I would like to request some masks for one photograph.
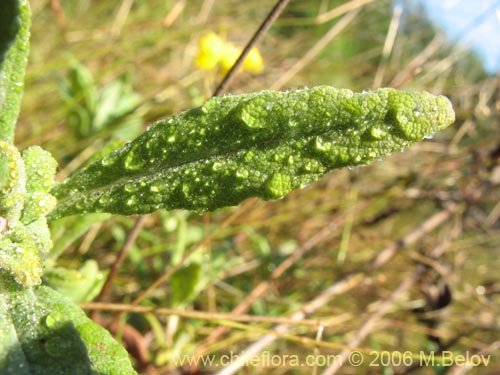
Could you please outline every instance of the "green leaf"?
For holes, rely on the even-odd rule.
[[[79,138],[92,136],[104,130],[112,130],[113,136],[123,139],[129,139],[139,133],[142,122],[139,116],[135,112],[141,102],[140,96],[134,92],[129,74],[125,74],[101,88],[96,86],[91,72],[84,66],[72,60],[67,80],[60,82],[60,92],[65,106],[67,122],[72,129],[75,136]]]
[[[20,222],[15,223],[9,223],[9,227],[7,231],[0,235],[0,271],[6,271],[13,276],[18,283],[28,286],[36,285],[40,283],[40,278],[42,274],[42,264],[41,255],[37,243],[38,237],[31,232],[32,231]],[[1,272],[0,277],[5,275]]]
[[[59,292],[70,299],[75,302],[89,302],[98,295],[104,285],[106,273],[99,270],[97,262],[92,259],[88,259],[79,270],[73,270],[61,267],[56,267],[46,270],[43,275],[44,280]]]
[[[106,212],[122,214],[143,214],[162,208],[172,209],[179,208],[203,211],[237,204],[248,197],[255,196],[268,200],[280,198],[294,189],[303,187],[335,168],[365,164],[396,151],[401,150],[446,127],[454,121],[454,113],[449,99],[424,92],[409,92],[385,89],[361,93],[324,86],[289,92],[265,91],[246,95],[218,97],[209,100],[205,105],[152,125],[149,130],[132,142],[78,172],[54,188],[52,192],[58,199],[58,205],[51,214],[52,218],[87,212]]]
[[[181,308],[183,307],[198,295],[199,291],[202,290],[206,283],[207,279],[203,273],[202,265],[198,263],[191,263],[184,267],[173,275],[171,279],[170,284],[172,291],[172,305],[176,308]]]
[[[10,280],[0,280],[0,374],[5,375],[65,375],[70,374],[87,375],[131,375],[137,373],[132,369],[127,353],[111,336],[109,332],[86,317],[85,313],[68,299],[45,285],[34,288],[21,288]]]
[[[50,153],[37,146],[33,146],[21,152],[25,167],[26,179],[26,186],[27,192],[22,214],[22,219],[23,223],[28,224],[33,221],[37,220],[40,216],[44,216],[52,210],[56,203],[55,198],[49,193],[54,183],[54,178],[56,173],[57,163]]]
[[[13,142],[15,126],[19,112],[23,90],[24,82],[24,77],[29,51],[29,39],[30,35],[29,30],[31,22],[30,17],[30,10],[28,1],[8,0],[3,0],[0,11],[0,139],[9,143]]]

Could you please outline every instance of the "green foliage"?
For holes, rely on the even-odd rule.
[[[136,136],[139,132],[142,121],[136,110],[141,101],[139,95],[134,92],[130,82],[130,75],[126,74],[118,79],[111,82],[100,90],[96,87],[91,72],[79,63],[72,62],[69,69],[68,78],[60,84],[60,91],[66,113],[66,120],[76,138],[86,138],[108,129],[113,130],[113,135],[119,139],[126,140]]]
[[[265,199],[277,199],[298,188],[315,181],[327,172],[335,168],[365,164],[389,154],[396,150],[401,150],[451,124],[454,120],[454,114],[448,99],[423,92],[404,92],[391,89],[384,89],[356,94],[349,90],[322,86],[311,89],[288,92],[274,92],[270,91],[211,99],[205,105],[151,126],[148,131],[131,143],[76,173],[51,192],[58,198],[58,206],[52,214],[53,218],[88,212],[108,212],[122,214],[137,214],[151,212],[160,208],[180,208],[204,211],[237,204],[248,197],[255,196]]]
[[[29,28],[31,23],[29,3],[26,1],[7,0],[2,3],[2,8],[0,12],[0,139],[9,143],[13,143],[15,124],[19,111],[23,90],[25,70],[29,51]]]
[[[90,320],[72,301],[90,301],[102,288],[104,275],[93,260],[88,261],[77,271],[56,267],[44,271],[44,259],[54,262],[63,250],[93,224],[108,217],[104,212],[123,214],[140,214],[163,208],[183,208],[203,211],[236,204],[251,196],[267,199],[278,199],[295,189],[317,180],[332,169],[365,164],[413,144],[448,126],[455,118],[448,99],[423,92],[409,92],[384,89],[356,94],[351,91],[324,86],[291,92],[269,91],[212,99],[202,106],[152,125],[148,131],[134,141],[117,150],[112,143],[92,157],[92,161],[64,182],[54,187],[56,164],[50,153],[34,145],[21,153],[12,144],[21,97],[27,56],[30,20],[28,2],[7,0],[0,14],[0,360],[0,374],[135,374],[125,351],[104,329]],[[140,126],[140,118],[132,114],[139,104],[139,97],[133,92],[128,76],[112,82],[100,92],[95,88],[91,74],[79,64],[73,64],[67,82],[61,86],[67,117],[76,137],[88,137],[110,129],[116,137],[127,138]],[[180,309],[191,303],[219,272],[227,271],[232,265],[223,258],[214,256],[209,268],[200,255],[199,259],[192,259],[171,278],[171,304]],[[168,334],[188,335],[178,327],[178,317],[170,316]],[[75,218],[64,218],[52,224],[52,235],[47,224],[47,214],[53,219],[83,213],[92,213]],[[270,252],[270,245],[254,236],[253,240],[265,256]],[[186,246],[180,243],[170,263],[182,257]],[[120,120],[126,124],[122,129],[114,131]],[[177,235],[187,237],[184,227],[179,229]],[[52,236],[57,238],[53,249]]]
[[[77,270],[70,269],[62,267],[56,267],[48,268],[44,273],[43,278],[49,285],[65,296],[69,298],[76,303],[79,302],[89,302],[98,295],[104,283],[106,273],[99,270],[97,262],[91,259],[87,261]]]
[[[106,330],[87,318],[84,312],[65,297],[48,287],[23,288],[3,277],[0,286],[0,331],[2,339],[0,343],[0,373],[7,375],[56,375],[77,374],[81,375],[114,374],[118,375],[135,374],[129,362],[124,348],[119,345]]]

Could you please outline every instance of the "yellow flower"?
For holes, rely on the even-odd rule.
[[[214,68],[219,65],[221,74],[226,74],[234,64],[241,53],[241,49],[237,48],[233,43],[226,41],[218,35],[213,32],[209,32],[202,37],[199,41],[198,55],[196,55],[195,62],[196,67],[201,70],[209,70]],[[252,48],[243,63],[243,70],[246,70],[252,73],[258,73],[262,71],[264,67],[262,56],[257,48]]]
[[[264,68],[264,65],[262,57],[258,49],[254,47],[249,52],[243,63],[243,68],[248,71],[252,73],[257,73],[261,72]]]
[[[203,70],[208,70],[214,68],[219,62],[225,50],[225,44],[223,40],[216,34],[212,32],[209,32],[202,37],[199,42],[199,48],[198,53],[195,59],[195,63],[198,69]]]
[[[221,73],[224,74],[228,72],[234,64],[238,58],[241,53],[241,50],[231,43],[227,42],[223,53],[220,62],[221,69]]]

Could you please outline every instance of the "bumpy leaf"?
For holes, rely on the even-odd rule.
[[[37,146],[33,146],[23,151],[22,156],[25,165],[26,173],[26,185],[27,193],[22,214],[22,219],[23,223],[27,224],[49,213],[54,207],[56,202],[54,197],[50,195],[50,191],[54,183],[54,178],[56,171],[57,163],[52,157],[50,153]]]
[[[0,161],[3,165],[0,189],[0,216],[5,223],[0,232],[0,271],[5,271],[13,276],[16,281],[27,286],[40,284],[42,272],[42,259],[48,252],[52,245],[50,234],[45,216],[55,205],[55,199],[49,192],[54,182],[56,163],[49,153],[36,146],[25,150],[21,156],[15,147],[5,142],[0,140]]]
[[[265,91],[252,94],[212,98],[205,105],[152,125],[149,130],[132,142],[78,172],[55,188],[52,193],[58,198],[58,206],[50,215],[54,218],[86,212],[106,212],[124,214],[146,213],[161,208],[182,208],[203,211],[236,204],[251,196],[272,199],[280,198],[292,190],[313,182],[332,169],[363,164],[407,147],[454,122],[454,113],[448,98],[423,92],[408,92],[386,89],[356,94],[349,90],[321,86],[315,88],[290,92]]]
[[[12,144],[14,133],[15,125],[19,111],[23,90],[25,70],[29,51],[29,29],[31,22],[29,5],[28,1],[10,0],[3,0],[0,11],[0,139]]]
[[[83,311],[70,301],[45,285],[34,288],[22,288],[11,281],[4,279],[0,284],[0,331],[2,339],[0,343],[0,374],[5,375],[64,375],[68,374],[89,375],[132,375],[137,374],[132,368],[126,352],[111,336],[107,331],[86,317]]]

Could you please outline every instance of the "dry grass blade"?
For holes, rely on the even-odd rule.
[[[291,318],[274,317],[250,315],[230,313],[224,313],[197,311],[193,311],[176,309],[151,307],[122,304],[95,302],[89,303],[81,303],[80,307],[84,309],[95,311],[102,311],[128,313],[136,313],[141,314],[152,313],[156,315],[173,315],[189,319],[193,319],[209,321],[228,321],[252,323],[282,324],[293,325],[299,325],[317,327],[319,321],[315,320],[298,320]]]
[[[271,85],[271,89],[276,90],[280,89],[294,76],[312,61],[326,46],[350,24],[355,18],[361,9],[356,9],[349,12],[336,23],[299,61],[296,62],[290,69],[283,73],[279,79],[275,83]]]
[[[379,252],[382,256],[377,256],[371,263],[366,272],[372,272],[386,263],[393,257],[397,250],[413,244],[427,234],[445,222],[457,210],[455,205],[437,213],[429,218],[420,226],[406,235],[400,240],[395,242],[390,246]],[[292,315],[291,318],[299,320],[304,318],[329,302],[336,296],[352,289],[363,281],[366,276],[364,272],[359,272],[348,275],[336,282],[314,299],[308,303],[298,312]],[[359,339],[364,338],[374,326],[374,325],[388,310],[392,306],[393,300],[410,287],[420,274],[416,272],[405,280],[391,295],[379,312],[373,315],[364,328],[358,332]],[[255,356],[276,340],[278,335],[282,335],[289,331],[290,325],[279,325],[273,329],[277,335],[267,334],[240,352],[240,356],[248,360]],[[217,375],[230,375],[237,372],[245,361],[236,361],[217,373]],[[359,341],[353,341],[347,345],[356,346]],[[342,355],[346,355],[350,352],[346,351]]]
[[[232,313],[236,315],[246,312],[256,300],[264,295],[271,287],[273,281],[277,279],[299,259],[304,256],[307,252],[319,243],[334,234],[334,230],[340,226],[340,223],[336,222],[332,222],[325,226],[321,231],[316,234],[300,247],[291,255],[284,260],[279,266],[275,268],[268,279],[259,283],[245,298],[237,307],[232,310]],[[204,352],[207,347],[225,333],[230,330],[226,327],[219,327],[207,337],[204,344],[196,351],[200,354]]]
[[[323,13],[316,17],[315,23],[320,24],[327,22],[340,16],[344,14],[357,9],[365,5],[374,1],[375,0],[352,0],[332,9],[329,11]]]
[[[374,79],[373,88],[377,88],[381,87],[384,77],[389,57],[391,52],[393,48],[400,22],[403,9],[402,5],[397,5],[394,9],[390,25],[387,33],[385,42],[383,47],[381,63],[378,66],[376,74]]]
[[[390,309],[402,294],[413,286],[423,271],[419,269],[416,272],[409,276],[401,283],[397,289],[393,291],[387,299],[378,305],[376,312],[371,315],[357,332],[355,336],[347,345],[349,348],[357,347],[371,332],[377,328],[377,325],[384,315],[388,313]],[[339,361],[335,361],[335,363],[322,372],[322,375],[332,375],[337,374],[340,369],[345,362],[350,352],[350,349],[343,349],[339,355]]]

